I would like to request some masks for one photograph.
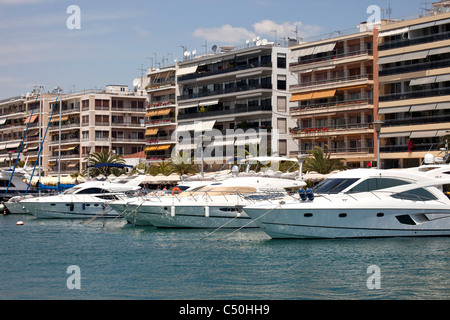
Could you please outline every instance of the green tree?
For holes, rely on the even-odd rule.
[[[104,151],[105,152],[96,152],[91,154],[89,163],[92,165],[103,163],[114,164],[125,164],[125,160],[123,159],[122,155],[113,154],[112,152],[108,152]],[[107,176],[111,174],[118,176],[126,171],[125,169],[109,167],[105,167],[101,168],[90,168],[89,174],[92,178],[101,174]]]
[[[314,171],[321,174],[327,174],[333,171],[338,170],[344,170],[348,168],[342,163],[346,159],[341,158],[331,159],[331,155],[327,152],[327,148],[326,146],[325,151],[320,147],[317,146],[312,149],[307,151],[311,157],[305,158],[303,166],[303,171],[307,172],[310,171]]]
[[[186,163],[182,161],[174,162],[172,162],[172,164],[173,172],[177,173],[179,175],[186,175],[195,174],[199,172],[199,170],[198,165],[196,165],[192,163]]]
[[[166,176],[167,176],[173,173],[174,171],[174,169],[172,163],[169,161],[162,161],[155,165],[154,165],[149,168],[149,173],[152,175],[162,174]]]

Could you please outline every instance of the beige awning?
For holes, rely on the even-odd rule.
[[[171,109],[169,108],[160,110],[157,112],[157,116],[159,116],[168,115],[171,111]]]
[[[154,110],[150,111],[147,111],[145,115],[145,117],[149,117],[156,116],[158,114],[158,110]]]
[[[313,93],[309,93],[303,94],[299,93],[295,93],[291,95],[290,102],[294,102],[310,100],[312,99]]]
[[[29,116],[25,119],[24,124],[32,123],[35,122],[36,118],[37,120],[38,115],[32,115],[34,116]]]
[[[336,90],[327,90],[329,91],[314,92],[313,95],[312,99],[320,99],[334,97],[336,93]]]
[[[149,128],[151,129],[147,129],[145,132],[146,137],[148,135],[153,135],[157,134],[157,133],[159,129]]]
[[[60,121],[59,117],[55,117],[57,118],[52,118],[51,122],[58,122]],[[63,116],[62,118],[61,116],[61,121],[65,121],[68,120],[69,117],[67,116]]]

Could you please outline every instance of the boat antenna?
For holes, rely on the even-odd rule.
[[[57,104],[58,98],[57,96],[53,107],[52,110],[48,124],[42,140],[41,145],[39,149],[38,156],[37,154],[38,159],[39,159],[43,146],[49,126],[51,122],[54,111]],[[38,161],[36,161],[31,175],[29,183],[26,190],[25,195],[27,195],[28,190],[31,184],[32,180],[36,167]]]

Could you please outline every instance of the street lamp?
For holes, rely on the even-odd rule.
[[[378,120],[373,122],[374,127],[377,134],[377,169],[379,169],[381,168],[380,161],[380,134],[381,128],[384,123],[383,121]]]

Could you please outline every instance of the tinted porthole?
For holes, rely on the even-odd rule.
[[[166,207],[164,207],[164,210],[168,210],[168,208]]]
[[[340,216],[338,217],[343,218],[347,216],[347,214],[346,213],[342,213],[338,215]]]
[[[377,213],[377,217],[383,217],[384,215],[384,213]]]
[[[314,215],[311,213],[306,213],[305,212],[304,217],[311,217]]]
[[[51,206],[55,206],[57,204],[52,203]]]

